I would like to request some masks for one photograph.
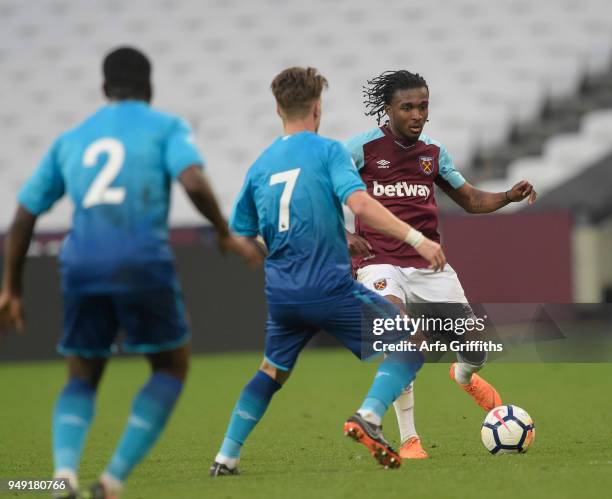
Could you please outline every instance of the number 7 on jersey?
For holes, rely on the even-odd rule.
[[[298,177],[300,173],[300,168],[298,168],[274,174],[270,178],[270,186],[285,182],[285,186],[281,195],[279,205],[279,223],[278,228],[279,232],[283,232],[289,230],[290,224],[290,216],[289,207],[294,188]]]

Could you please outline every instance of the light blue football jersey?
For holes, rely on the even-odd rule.
[[[143,101],[130,100],[112,103],[103,107],[75,128],[63,134],[56,140],[18,196],[19,203],[32,214],[41,215],[66,193],[74,204],[72,229],[65,240],[60,256],[64,289],[68,291],[98,293],[147,289],[172,285],[175,281],[173,255],[168,243],[168,217],[171,182],[189,165],[203,165],[203,159],[193,142],[190,127],[180,118],[153,109]]]
[[[233,209],[230,226],[235,233],[245,236],[262,235],[269,252],[265,266],[268,303],[295,303],[325,301],[342,294],[352,286],[351,263],[347,248],[342,207],[349,195],[365,188],[347,149],[339,142],[305,131],[277,139],[256,161],[248,171],[245,182]]]

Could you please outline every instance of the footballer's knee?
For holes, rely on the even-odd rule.
[[[73,356],[68,358],[69,374],[70,379],[76,379],[87,382],[93,389],[97,389],[99,383],[103,375],[107,360],[106,358],[95,358],[91,359],[82,357]]]
[[[282,370],[276,367],[264,359],[259,369],[259,370],[263,372],[282,385],[286,382],[289,377],[290,377],[291,371]]]
[[[190,350],[190,343],[176,349],[150,354],[147,357],[154,372],[162,372],[178,379],[181,381],[185,381],[189,368]]]

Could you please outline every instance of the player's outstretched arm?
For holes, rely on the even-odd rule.
[[[364,191],[354,191],[347,199],[346,204],[356,216],[361,218],[367,225],[384,234],[388,235],[413,246],[419,254],[429,261],[431,268],[437,271],[443,269],[446,263],[446,259],[440,245],[424,236],[423,234],[395,216],[377,201],[372,198]]]
[[[5,253],[3,270],[2,289],[0,293],[0,331],[14,327],[19,331],[23,331],[25,324],[22,296],[23,286],[23,272],[27,253],[31,240],[37,217],[19,205],[5,240]]]
[[[537,198],[537,194],[532,184],[526,180],[522,180],[514,185],[512,188],[505,192],[495,193],[479,190],[466,181],[458,190],[446,185],[442,187],[447,195],[467,212],[477,214],[491,213],[503,207],[512,202],[520,202],[527,199],[529,205],[533,204]]]
[[[248,265],[255,267],[261,264],[263,260],[261,253],[255,244],[243,238],[234,237],[229,231],[227,222],[221,211],[215,195],[210,184],[202,172],[200,166],[192,165],[184,170],[178,177],[179,181],[190,199],[199,212],[211,222],[217,231],[219,248],[222,253],[233,252],[242,257]]]

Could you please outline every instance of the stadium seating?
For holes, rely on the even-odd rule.
[[[76,0],[40,0],[34,3],[11,0],[0,3],[0,52],[1,82],[0,130],[3,145],[0,149],[1,193],[0,230],[7,228],[16,191],[55,137],[102,104],[100,62],[106,50],[123,43],[143,48],[154,60],[155,105],[187,117],[209,162],[209,171],[227,213],[250,162],[281,131],[268,85],[275,73],[291,64],[316,66],[330,79],[321,133],[343,139],[376,123],[363,115],[361,86],[368,78],[388,69],[406,68],[424,74],[430,86],[432,100],[428,133],[446,144],[461,169],[468,166],[475,149],[504,141],[514,123],[533,120],[548,97],[561,97],[577,91],[584,75],[608,70],[612,52],[612,8],[607,0],[558,1],[498,0],[434,0],[419,3],[390,0],[379,3],[362,0],[312,0],[306,3],[289,0],[266,0],[250,2],[235,0],[152,0],[80,2]],[[579,134],[550,139],[541,159],[519,159],[510,167],[503,185],[525,173],[548,187],[567,178],[612,148],[612,142],[604,143],[612,128],[610,112],[587,115]],[[199,219],[179,192],[171,217],[175,224],[199,224]],[[63,209],[42,218],[42,228],[61,229],[67,226],[68,203]]]
[[[612,133],[612,110],[603,110],[587,114],[583,117],[580,130],[573,134],[561,134],[553,137],[544,144],[543,156],[523,158],[514,161],[508,167],[507,183],[511,184],[527,177],[544,192],[557,186],[563,182],[579,175],[587,168],[596,163],[612,152],[612,144],[610,140]]]

